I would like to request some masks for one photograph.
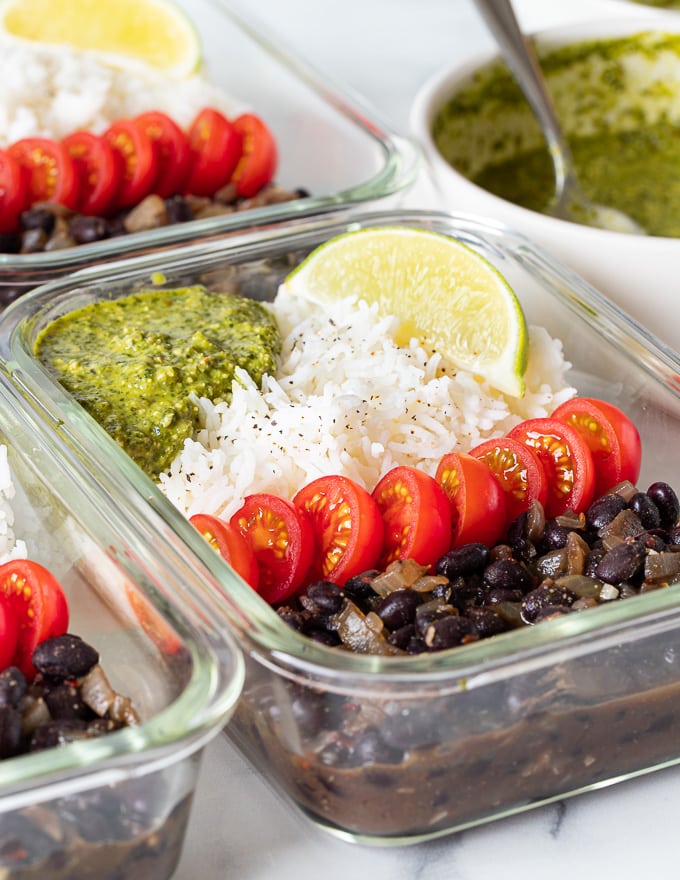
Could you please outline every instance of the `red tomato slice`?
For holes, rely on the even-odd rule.
[[[366,490],[347,477],[332,475],[318,478],[301,489],[293,499],[294,505],[308,516],[314,528],[316,548],[315,558],[307,578],[329,580],[341,585],[352,577],[376,566],[382,550],[384,531],[382,516],[376,502]]]
[[[156,152],[157,172],[154,189],[157,194],[165,198],[182,192],[188,174],[190,159],[190,148],[188,136],[170,117],[159,111],[148,111],[137,116],[134,121],[147,135],[151,140]]]
[[[27,560],[13,560],[0,565],[0,593],[10,600],[18,626],[18,640],[13,662],[30,680],[36,675],[32,660],[33,651],[44,639],[64,634],[68,628],[69,614],[66,597],[57,579],[46,569],[38,563]]]
[[[498,481],[484,462],[468,454],[451,452],[443,456],[438,465],[435,478],[445,491],[451,504],[452,524],[452,535],[451,546],[455,547],[472,542],[481,542],[493,547],[505,533],[507,517],[505,495]]]
[[[266,493],[258,493],[246,497],[242,506],[229,521],[247,540],[254,552],[259,568],[259,593],[271,604],[280,603],[295,593],[303,584],[312,563],[314,552],[314,533],[311,521],[288,500]]]
[[[198,530],[208,542],[237,573],[254,589],[258,590],[259,570],[255,554],[250,544],[240,532],[230,523],[210,514],[194,514],[189,520]]]
[[[154,147],[150,137],[130,119],[120,119],[115,122],[104,132],[103,137],[119,158],[121,171],[118,183],[118,190],[112,207],[116,210],[130,207],[137,204],[153,191],[157,175],[157,162]]]
[[[0,593],[0,671],[1,671],[12,665],[18,643],[18,638],[19,630],[17,618],[13,605],[8,596]]]
[[[537,418],[521,422],[508,432],[508,438],[516,439],[533,449],[539,457],[548,479],[548,493],[545,505],[546,516],[553,517],[569,509],[578,513],[586,509],[593,499],[595,484],[595,467],[590,450],[578,431],[563,422],[550,418]]]
[[[94,216],[104,216],[109,211],[117,191],[119,167],[117,156],[107,141],[91,132],[82,130],[73,133],[64,138],[62,142],[74,162],[79,179],[79,201],[78,210],[83,214]]]
[[[72,210],[77,208],[79,196],[79,179],[74,162],[65,147],[59,142],[50,139],[34,137],[22,139],[9,146],[8,152],[25,170],[29,205],[38,201],[49,201],[61,204]]]
[[[612,404],[596,399],[577,397],[562,404],[553,412],[552,417],[566,423],[579,432],[588,446],[593,456],[596,472],[595,496],[600,497],[620,482],[627,480],[635,484],[638,480],[641,463],[641,441],[637,428],[624,412]]]
[[[273,179],[278,163],[278,152],[276,142],[272,133],[262,119],[251,113],[245,113],[236,118],[232,124],[242,137],[242,152],[231,179],[236,186],[238,196],[251,198]]]
[[[451,509],[447,495],[433,477],[413,467],[398,466],[386,473],[377,484],[372,493],[382,515],[385,529],[383,550],[379,564],[383,569],[395,560],[411,558],[423,566],[430,566],[450,548],[451,526]]]
[[[544,469],[536,453],[529,447],[518,440],[505,437],[484,441],[469,451],[470,455],[482,461],[498,481],[505,494],[507,517],[506,525],[510,524],[522,513],[527,510],[532,501],[536,500],[545,505],[548,493],[548,480]]]
[[[0,150],[0,233],[14,233],[18,229],[20,215],[22,211],[29,207],[27,185],[23,168],[19,162],[9,153],[4,150]]]
[[[210,196],[229,182],[242,152],[242,135],[224,115],[212,108],[204,108],[198,114],[190,126],[188,134],[191,154],[189,174],[185,186],[185,191],[198,196]]]

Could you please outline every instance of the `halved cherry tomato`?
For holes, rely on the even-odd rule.
[[[113,209],[118,210],[136,205],[152,192],[157,176],[157,163],[155,150],[151,139],[142,128],[129,119],[120,119],[110,125],[103,135],[104,139],[120,158],[120,175],[117,192],[114,200]]]
[[[0,594],[0,671],[1,671],[12,665],[18,642],[18,633],[19,631],[17,617],[12,603],[9,598],[5,595]]]
[[[33,652],[39,643],[50,637],[64,634],[68,628],[69,612],[66,597],[58,580],[46,569],[38,563],[28,560],[19,559],[0,564],[0,593],[10,600],[18,625],[18,640],[13,662],[30,680],[36,675],[32,660]]]
[[[17,230],[21,212],[29,207],[27,183],[25,177],[25,173],[20,163],[8,152],[0,149],[0,233],[12,233]]]
[[[154,191],[163,198],[182,192],[189,171],[190,155],[190,148],[188,136],[169,116],[159,111],[148,111],[136,117],[134,121],[147,135],[151,140],[156,152],[157,170]]]
[[[375,567],[382,552],[384,529],[381,513],[376,502],[365,489],[345,476],[331,475],[318,478],[299,490],[293,500],[294,505],[305,512],[312,522],[316,541],[315,557],[308,578],[329,580],[342,585],[349,578]]]
[[[545,504],[546,516],[553,517],[569,509],[578,513],[586,509],[594,498],[595,478],[595,468],[591,452],[579,432],[570,426],[553,418],[536,418],[521,422],[508,432],[508,437],[520,441],[535,451],[542,464],[548,479],[548,493]]]
[[[641,442],[639,433],[635,425],[622,410],[608,402],[591,398],[577,397],[558,406],[551,416],[568,424],[579,432],[589,447],[593,456],[596,470],[595,497],[599,497],[626,479],[635,485],[639,476],[641,461]]]
[[[276,171],[278,160],[277,146],[273,134],[261,118],[251,113],[245,113],[236,118],[233,123],[235,129],[243,136],[242,152],[232,176],[231,180],[235,185],[239,196],[248,198],[253,196],[272,180]]]
[[[245,498],[242,507],[231,517],[230,522],[247,540],[254,552],[259,568],[259,593],[271,604],[280,603],[295,593],[302,585],[311,566],[314,553],[314,532],[310,519],[286,499],[266,493],[256,493]]]
[[[79,196],[79,180],[75,165],[66,148],[59,142],[45,138],[34,137],[21,139],[10,145],[7,152],[24,168],[29,204],[39,201],[49,201],[61,204],[72,210],[77,209]]]
[[[67,136],[61,141],[74,162],[79,179],[79,201],[78,210],[83,214],[94,216],[103,216],[109,211],[117,191],[120,167],[119,158],[107,141],[92,132],[81,130]]]
[[[188,134],[191,153],[189,174],[185,186],[185,191],[198,196],[210,196],[229,182],[242,152],[242,135],[224,115],[212,108],[205,108],[197,114],[189,129]]]
[[[412,558],[425,567],[431,565],[450,548],[451,526],[451,510],[447,495],[434,478],[416,468],[407,466],[397,466],[386,473],[379,481],[372,494],[382,514],[385,531],[383,549],[379,563],[380,567],[384,568],[395,560]]]
[[[468,454],[451,452],[441,458],[434,477],[445,491],[451,504],[452,524],[451,546],[455,547],[472,542],[481,542],[491,546],[498,543],[505,531],[507,517],[505,495],[498,481],[484,462]]]
[[[258,590],[259,570],[255,554],[250,544],[246,539],[233,525],[213,515],[207,514],[194,514],[189,520],[198,530],[208,542],[237,573],[254,589]]]
[[[536,500],[545,505],[548,493],[548,480],[544,469],[535,452],[519,440],[505,437],[483,441],[471,450],[469,454],[485,463],[498,482],[505,495],[507,518],[506,525],[510,524],[522,513],[527,510],[532,501]]]

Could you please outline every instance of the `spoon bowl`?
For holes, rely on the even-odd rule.
[[[561,127],[537,57],[530,40],[522,33],[510,0],[475,0],[478,9],[496,40],[504,57],[538,120],[549,148],[555,175],[555,192],[548,209],[552,216],[586,225],[623,233],[645,234],[645,230],[634,220],[624,213],[612,207],[598,204],[589,199],[582,190],[577,178],[570,149]]]

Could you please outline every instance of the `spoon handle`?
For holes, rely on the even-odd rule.
[[[564,140],[551,97],[548,91],[531,41],[521,31],[510,0],[475,0],[477,7],[500,47],[506,60],[539,121],[546,138],[555,169],[557,194],[561,193],[565,185],[570,165],[570,151]]]

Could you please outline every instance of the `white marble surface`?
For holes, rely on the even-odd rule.
[[[222,735],[207,748],[188,836],[176,879],[187,880],[355,880],[482,880],[499,877],[503,880],[567,880],[611,877],[615,880],[637,880],[641,877],[678,877],[677,831],[680,808],[680,768],[659,772],[427,844],[397,849],[366,848],[340,842],[319,831],[274,794],[261,774],[248,765]],[[248,0],[246,6],[317,66],[362,94],[399,128],[407,130],[409,105],[423,81],[457,54],[492,44],[471,0],[283,0]],[[517,0],[518,13],[527,29],[590,17],[634,14],[636,7],[616,0]],[[411,200],[414,207],[431,207],[424,190],[417,190]]]

